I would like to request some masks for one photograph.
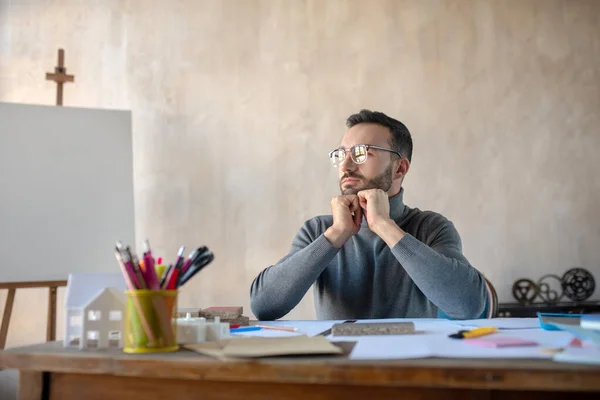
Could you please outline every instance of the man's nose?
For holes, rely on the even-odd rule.
[[[348,171],[353,171],[356,169],[356,165],[353,161],[350,155],[350,152],[346,152],[344,159],[340,165],[341,170],[345,172]]]

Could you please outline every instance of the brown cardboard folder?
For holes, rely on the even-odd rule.
[[[321,336],[311,337],[300,335],[302,336],[280,337],[255,337],[227,339],[216,342],[188,345],[184,347],[202,354],[222,359],[235,358],[254,358],[278,356],[301,355],[336,355],[343,354],[343,349],[331,343],[325,338]]]

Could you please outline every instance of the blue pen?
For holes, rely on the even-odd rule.
[[[245,332],[256,331],[263,329],[260,327],[250,326],[246,326],[248,327],[242,327],[231,329],[230,330],[231,333]]]

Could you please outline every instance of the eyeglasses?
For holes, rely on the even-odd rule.
[[[366,162],[368,155],[368,149],[373,149],[382,150],[390,152],[397,154],[402,159],[402,155],[398,152],[394,150],[377,146],[364,144],[360,144],[353,146],[349,149],[340,148],[333,150],[329,152],[329,157],[334,167],[336,167],[343,163],[346,157],[346,152],[350,152],[351,159],[354,163],[359,164]]]

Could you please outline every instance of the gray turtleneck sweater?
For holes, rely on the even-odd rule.
[[[390,216],[406,234],[392,249],[384,241],[370,230],[364,218],[358,233],[353,236],[339,249],[333,247],[323,234],[333,223],[332,215],[318,216],[306,221],[294,238],[290,252],[275,264],[262,271],[251,284],[251,310],[259,320],[272,320],[282,318],[298,304],[313,284],[317,318],[331,320],[385,318],[437,318],[439,309],[451,318],[462,319],[478,318],[486,305],[486,289],[482,276],[463,255],[460,236],[451,222],[440,214],[404,206],[402,188],[400,193],[390,198]]]

